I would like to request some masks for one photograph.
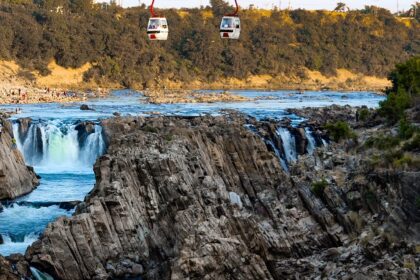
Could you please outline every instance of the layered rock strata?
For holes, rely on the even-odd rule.
[[[11,123],[8,120],[0,118],[0,123],[2,126],[2,131],[0,137],[0,200],[8,199],[12,199],[30,192],[39,184],[37,177],[32,167],[26,166],[23,156],[14,145],[13,140],[13,131]]]

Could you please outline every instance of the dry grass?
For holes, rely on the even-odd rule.
[[[79,87],[77,86],[83,83],[83,74],[91,68],[91,64],[88,63],[79,68],[65,68],[58,65],[54,62],[51,62],[48,66],[48,68],[51,72],[51,74],[47,76],[42,76],[37,73],[34,74],[36,78],[36,82],[37,86],[41,87],[60,88]]]
[[[352,73],[351,71],[344,69],[337,69],[337,76],[328,77],[324,75],[318,71],[313,71],[307,70],[308,81],[317,84],[322,86],[320,87],[338,88],[352,90],[359,90],[364,88],[374,90],[382,90],[391,85],[390,83],[386,78],[382,78],[373,76],[367,76],[359,74]]]
[[[402,17],[396,17],[397,21],[398,21],[404,24],[406,27],[411,28],[413,24],[414,20],[414,18]]]
[[[179,16],[183,19],[188,16],[189,16],[189,13],[186,11],[182,10],[178,10],[178,12],[177,12]]]
[[[205,20],[208,19],[210,19],[214,17],[213,13],[211,12],[213,11],[207,10],[206,10],[202,12],[202,15]]]

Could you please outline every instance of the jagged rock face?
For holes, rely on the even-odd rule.
[[[4,257],[0,256],[0,280],[17,280],[21,279],[18,275],[14,274],[10,264]]]
[[[103,122],[109,148],[107,154],[99,159],[95,166],[97,182],[94,189],[71,218],[61,218],[48,226],[42,238],[26,252],[26,261],[58,279],[117,279],[140,276],[144,279],[311,279],[419,279],[420,251],[419,209],[416,198],[420,196],[418,181],[420,172],[368,169],[360,150],[348,149],[346,143],[331,143],[328,147],[320,148],[312,155],[302,155],[296,163],[290,165],[289,174],[284,173],[277,158],[264,142],[268,139],[279,142],[275,135],[278,124],[250,122],[239,116],[231,115],[224,117],[181,118],[167,117],[146,119],[142,118],[117,118]],[[313,130],[321,130],[326,121],[322,109],[316,110]],[[302,130],[294,132],[297,148],[303,151],[307,141]],[[347,119],[354,119],[354,112],[346,108],[340,112],[329,112]],[[325,178],[326,186],[318,191],[314,190],[314,183]]]
[[[25,165],[25,163],[22,155],[18,150],[12,148],[12,142],[13,132],[11,124],[6,119],[0,119],[2,121],[4,128],[0,138],[0,199],[12,199],[25,194],[34,189],[39,183],[37,178],[32,168]]]
[[[88,122],[81,122],[77,124],[75,128],[78,132],[78,141],[82,147],[84,145],[89,135],[95,132],[95,124],[92,122],[86,121]]]
[[[109,144],[108,154],[100,158],[95,167],[97,182],[93,191],[71,218],[61,218],[48,226],[42,238],[27,251],[26,255],[31,264],[59,279],[106,279],[140,275],[145,279],[281,279],[285,273],[278,261],[287,258],[298,258],[309,255],[316,250],[341,244],[340,236],[331,234],[312,218],[299,197],[297,189],[292,187],[291,180],[280,167],[279,161],[258,136],[244,127],[243,119],[222,117],[184,118],[166,118],[146,119],[141,118],[108,120],[103,123]]]
[[[32,119],[30,118],[20,118],[19,120],[18,118],[19,128],[19,136],[16,137],[20,137],[20,141],[23,143],[25,140],[29,131],[29,128],[32,122]]]

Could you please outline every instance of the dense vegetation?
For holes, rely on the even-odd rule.
[[[390,125],[398,126],[398,134],[377,135],[367,140],[366,147],[374,147],[384,152],[383,156],[374,158],[375,164],[385,166],[391,165],[395,167],[412,167],[418,170],[420,167],[420,160],[419,156],[420,148],[420,130],[419,126],[420,120],[420,57],[413,57],[404,63],[398,64],[389,76],[393,86],[387,90],[387,99],[381,102],[379,110],[380,115],[385,118],[386,122]]]
[[[241,10],[242,33],[240,41],[223,41],[219,38],[218,27],[221,16],[231,8],[221,0],[211,0],[212,7],[180,11],[172,9],[158,12],[167,16],[170,26],[170,39],[165,42],[148,42],[144,31],[149,15],[145,6],[125,10],[116,6],[91,5],[90,0],[10,0],[0,2],[0,59],[13,59],[26,67],[38,69],[43,75],[48,73],[47,64],[54,58],[60,66],[77,67],[89,61],[95,65],[85,76],[96,81],[114,81],[126,86],[138,85],[149,86],[167,78],[172,80],[187,81],[198,78],[204,81],[213,81],[222,76],[231,76],[241,78],[254,74],[275,74],[282,73],[303,75],[303,67],[330,75],[338,68],[344,68],[361,73],[384,76],[398,63],[420,52],[420,23],[415,19],[403,23],[386,10],[369,7],[361,11],[336,12],[295,10],[290,11]]]
[[[394,123],[398,121],[404,121],[405,117],[405,110],[418,104],[420,100],[420,56],[411,59],[404,63],[397,65],[395,70],[391,72],[389,77],[392,83],[392,87],[387,90],[387,99],[380,104],[380,113],[387,118],[389,123]]]

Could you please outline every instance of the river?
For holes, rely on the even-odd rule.
[[[6,207],[0,214],[0,233],[4,239],[4,244],[0,246],[0,254],[7,256],[14,253],[24,253],[27,247],[35,241],[49,223],[60,216],[73,214],[74,210],[63,206],[63,202],[82,201],[93,187],[95,180],[92,167],[97,157],[104,153],[106,148],[99,123],[101,119],[112,117],[116,111],[123,116],[137,115],[146,116],[155,114],[189,116],[205,114],[218,115],[222,109],[234,109],[258,118],[269,118],[280,119],[288,117],[295,123],[302,121],[300,117],[288,114],[285,110],[289,108],[322,107],[334,104],[341,105],[377,107],[379,103],[385,97],[369,92],[340,92],[326,91],[322,92],[310,91],[299,93],[292,91],[232,91],[243,96],[256,99],[255,101],[227,103],[161,104],[163,105],[148,104],[140,94],[127,90],[113,91],[110,97],[83,102],[95,110],[81,111],[80,107],[81,103],[63,104],[52,103],[44,104],[20,105],[22,112],[12,117],[14,132],[19,150],[23,153],[27,164],[34,166],[35,170],[41,177],[41,185],[31,193],[13,201],[2,202]],[[82,139],[77,129],[77,122],[88,120],[95,123],[93,132]],[[18,118],[30,117],[33,121],[26,135],[19,135]],[[288,145],[286,161],[295,160],[296,154],[292,145]],[[292,143],[288,131],[278,130],[285,143]],[[0,109],[14,110],[17,105],[2,105]]]

